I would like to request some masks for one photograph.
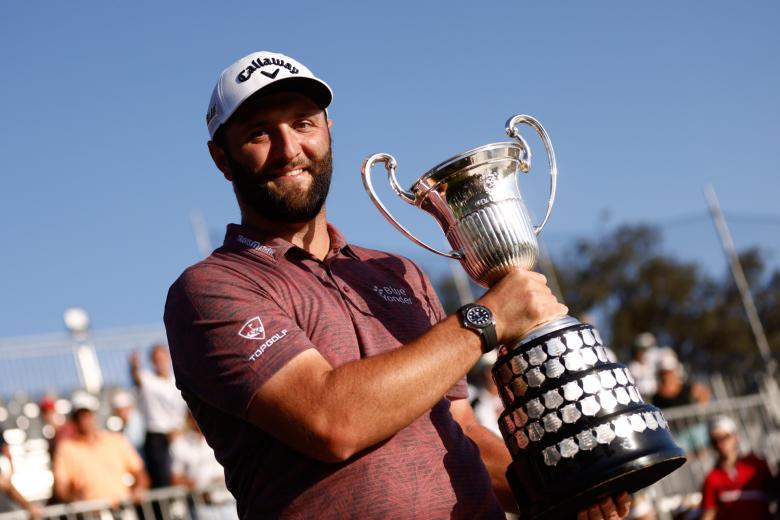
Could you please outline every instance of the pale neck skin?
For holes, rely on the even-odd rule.
[[[328,153],[330,146],[330,128],[333,122],[327,118],[323,110],[305,95],[294,92],[280,92],[248,99],[231,118],[224,128],[225,145],[233,159],[252,172],[268,189],[282,197],[294,197],[312,188],[313,179],[306,166],[290,170],[292,164],[308,164]],[[330,249],[330,243],[324,206],[316,216],[307,222],[293,223],[275,221],[261,215],[242,201],[240,196],[236,193],[241,213],[243,225],[273,234],[305,250],[322,261]],[[234,182],[230,159],[222,149],[211,140],[208,144],[212,158],[226,180]]]

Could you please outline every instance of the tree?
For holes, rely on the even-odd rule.
[[[707,274],[698,265],[671,257],[662,250],[662,238],[659,229],[644,225],[619,227],[604,237],[580,240],[557,261],[558,278],[568,305],[577,312],[601,316],[608,336],[618,350],[629,345],[637,334],[643,331],[651,331],[664,343],[673,347],[684,360],[700,368],[714,368],[718,366],[757,366],[760,362],[751,330],[747,322],[741,300],[729,271],[719,280]],[[778,319],[780,296],[780,272],[766,277],[765,264],[759,251],[753,248],[743,253],[740,258],[755,298],[773,350],[780,349],[780,323]]]

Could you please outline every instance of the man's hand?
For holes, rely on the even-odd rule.
[[[28,512],[31,520],[38,520],[43,518],[43,510],[40,506],[36,504],[31,503],[25,508]]]
[[[130,355],[128,359],[129,364],[131,373],[131,377],[134,383],[137,387],[141,387],[140,368],[140,364],[139,357],[137,352],[133,351]]]
[[[499,343],[504,344],[511,343],[522,337],[527,332],[537,326],[563,316],[569,311],[565,305],[559,303],[546,283],[544,275],[525,269],[516,269],[507,274],[477,302],[488,307],[493,313],[496,320],[496,330]]]
[[[627,516],[630,509],[631,499],[628,493],[624,492],[614,498],[606,498],[584,510],[580,511],[577,516],[577,520],[620,520]]]
[[[136,487],[131,489],[131,494],[130,498],[133,504],[139,504],[143,502],[147,497],[147,493],[146,489]]]

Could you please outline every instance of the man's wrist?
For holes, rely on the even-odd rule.
[[[498,342],[496,328],[496,320],[491,310],[485,306],[471,303],[473,304],[467,304],[458,309],[458,313],[461,325],[479,334],[482,340],[482,349],[483,353],[491,351],[498,346]]]

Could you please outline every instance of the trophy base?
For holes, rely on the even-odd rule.
[[[521,477],[522,470],[515,461],[508,468],[507,477],[523,517],[533,520],[544,520],[576,517],[577,512],[596,504],[606,497],[613,497],[623,492],[633,493],[649,486],[679,468],[686,460],[682,449],[675,447],[666,451],[652,453],[612,467],[608,473],[597,471],[576,474],[576,481],[559,487],[552,493],[529,496],[528,476]],[[525,487],[521,481],[526,481]]]

